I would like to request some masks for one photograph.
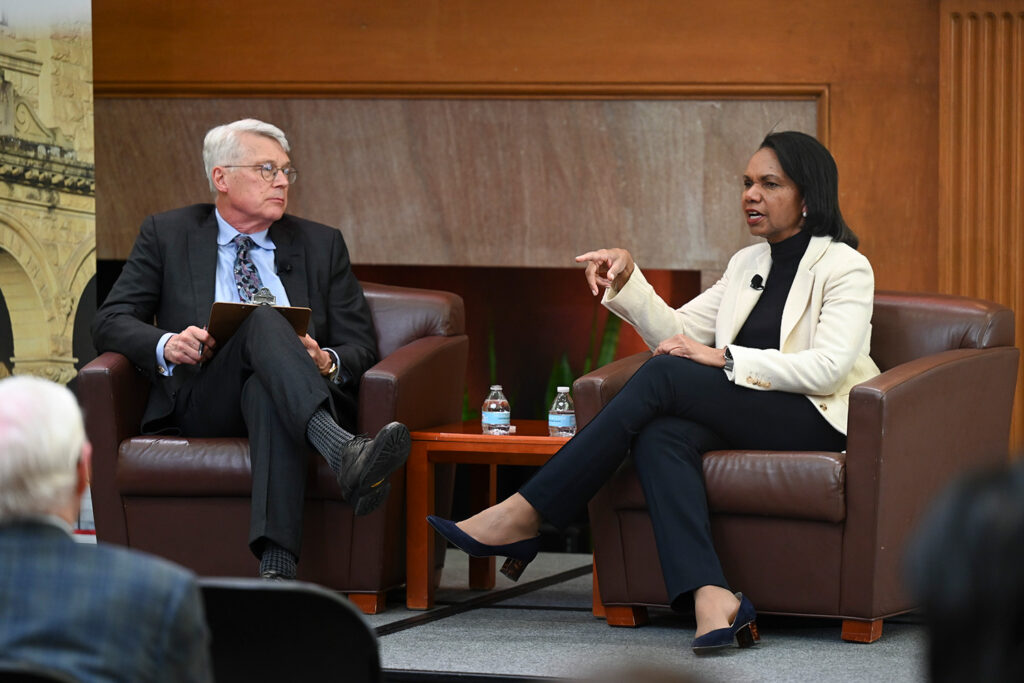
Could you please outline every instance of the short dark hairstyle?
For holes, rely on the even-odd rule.
[[[830,236],[834,241],[843,242],[856,249],[859,244],[859,239],[846,223],[840,211],[838,196],[838,170],[831,153],[815,138],[804,133],[793,131],[769,133],[762,142],[759,149],[768,148],[774,151],[784,171],[794,182],[802,194],[807,212],[804,226],[813,236]]]

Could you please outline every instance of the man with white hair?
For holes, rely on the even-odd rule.
[[[298,175],[288,156],[289,144],[280,128],[247,118],[211,129],[204,140],[203,158],[214,201],[147,217],[124,269],[93,321],[93,339],[98,350],[124,353],[154,383],[141,424],[144,433],[174,433],[196,437],[248,436],[253,483],[249,545],[260,561],[260,575],[266,578],[295,578],[300,547],[308,451],[312,447],[331,465],[344,497],[359,515],[374,511],[389,493],[388,477],[405,463],[410,445],[408,430],[397,422],[385,426],[373,439],[354,435],[359,378],[378,358],[374,325],[361,288],[353,273],[342,233],[332,228],[286,214],[288,192]],[[312,308],[308,333],[299,337],[284,317],[268,306],[258,307],[229,340],[214,339],[205,327],[213,301],[250,302],[259,289],[268,289],[278,304]]]
[[[25,375],[0,380],[0,663],[33,664],[66,673],[81,681],[212,681],[208,633],[195,575],[165,560],[121,547],[75,543],[70,533],[88,480],[91,446],[85,438],[81,413],[71,391],[54,383]]]

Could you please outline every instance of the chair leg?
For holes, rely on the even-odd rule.
[[[600,596],[600,592],[596,567],[596,560],[593,565],[592,574],[592,612],[594,617],[602,619],[606,618],[606,611]]]
[[[608,625],[612,626],[631,627],[637,627],[649,623],[649,620],[647,608],[642,606],[606,606],[604,608]]]
[[[871,643],[877,641],[882,636],[883,619],[878,619],[869,621],[851,620],[843,620],[841,636],[842,640],[850,642]]]
[[[642,606],[605,606],[601,599],[596,564],[596,560],[593,565],[592,574],[593,587],[592,598],[592,612],[595,617],[606,619],[609,626],[635,627],[644,625],[649,622],[647,608]]]
[[[386,593],[382,591],[374,593],[351,593],[347,595],[348,599],[361,611],[365,614],[371,615],[383,612],[386,608]]]

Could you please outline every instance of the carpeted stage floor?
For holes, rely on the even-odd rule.
[[[448,681],[483,683],[490,681],[589,679],[604,675],[602,680],[644,683],[644,679],[624,673],[632,667],[651,667],[680,674],[692,682],[858,682],[917,683],[925,681],[925,631],[914,614],[885,621],[882,639],[869,645],[842,642],[839,621],[765,616],[759,617],[760,645],[748,650],[731,649],[720,655],[696,657],[689,648],[694,632],[693,618],[666,610],[650,610],[651,624],[638,628],[613,628],[591,615],[591,558],[590,554],[541,553],[516,584],[499,574],[494,591],[469,591],[466,555],[449,548],[436,607],[427,612],[405,610],[403,590],[392,593],[386,612],[365,618],[377,632],[382,666],[389,683]],[[92,510],[86,499],[82,509],[83,528],[92,529]],[[94,536],[79,536],[82,542],[95,542]]]
[[[470,591],[467,587],[468,564],[464,554],[449,548],[436,608],[426,612],[405,610],[403,592],[390,594],[388,611],[366,618],[378,633],[382,667],[388,681],[466,681],[560,679],[586,680],[601,674],[608,676],[633,666],[652,666],[688,675],[692,681],[884,681],[896,683],[925,681],[925,631],[915,615],[886,620],[881,640],[869,645],[842,642],[839,621],[762,616],[758,622],[762,640],[758,646],[747,650],[731,649],[720,655],[696,657],[689,648],[694,628],[693,618],[662,610],[651,610],[651,624],[638,628],[613,628],[591,615],[590,555],[543,553],[528,567],[517,585],[499,574],[494,591]],[[623,674],[612,678],[641,683],[641,679]]]

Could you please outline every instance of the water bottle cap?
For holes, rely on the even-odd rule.
[[[568,393],[570,389],[570,387],[566,386],[558,386],[557,388],[557,392],[560,393]]]
[[[502,391],[502,385],[498,384],[496,384],[490,386],[490,391]]]

